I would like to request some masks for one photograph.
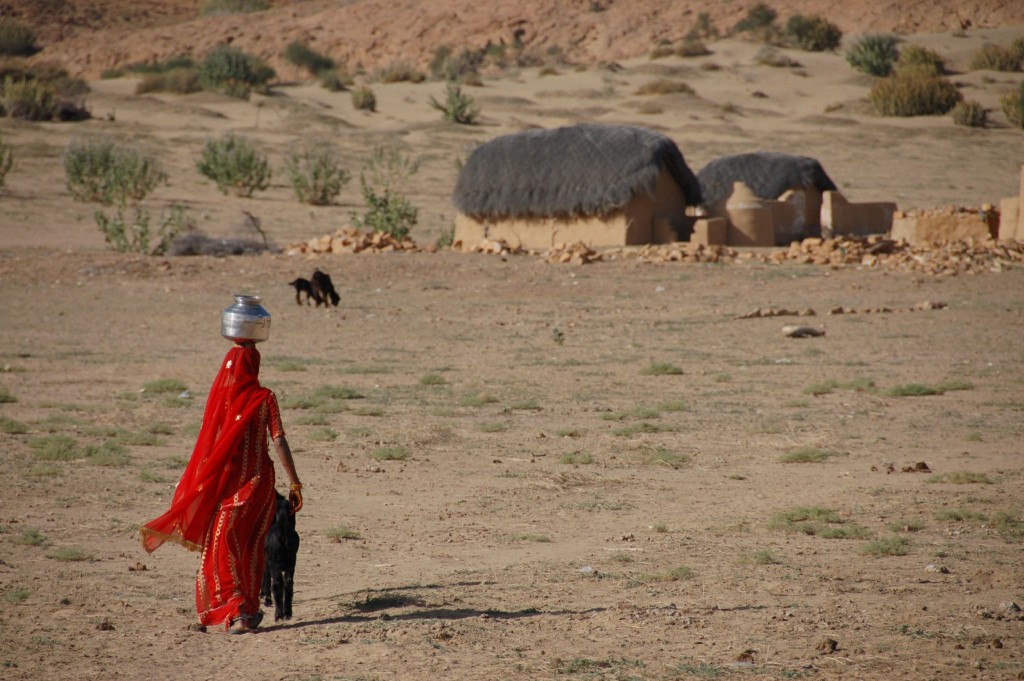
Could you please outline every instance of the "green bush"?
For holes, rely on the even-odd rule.
[[[878,76],[888,76],[892,71],[899,54],[897,47],[899,40],[896,36],[883,34],[865,34],[854,43],[846,54],[847,61],[854,68],[869,75]]]
[[[108,216],[104,211],[98,210],[94,212],[94,218],[107,243],[118,252],[160,255],[165,254],[169,245],[190,226],[183,206],[173,205],[167,215],[163,216],[155,226],[151,226],[151,220],[148,210],[143,206],[135,206],[129,211],[125,206],[118,206],[112,215]]]
[[[981,104],[975,101],[961,101],[952,110],[952,118],[955,124],[967,127],[977,127],[984,128],[987,124],[987,111]]]
[[[55,91],[52,85],[37,79],[23,79],[7,76],[3,82],[2,89],[0,93],[0,107],[9,117],[36,121],[45,121],[50,120],[55,116],[57,109],[57,103]]]
[[[353,107],[359,110],[376,111],[376,98],[372,89],[367,86],[362,86],[352,91],[351,95]]]
[[[140,80],[136,87],[135,94],[143,94],[151,92],[167,92],[177,94],[188,94],[202,89],[198,72],[195,68],[183,67],[167,71],[148,73]]]
[[[1001,97],[1000,101],[1002,109],[1007,119],[1011,126],[1024,129],[1024,82],[1017,89]]]
[[[901,49],[895,66],[896,70],[915,69],[927,71],[937,76],[945,74],[945,63],[941,56],[933,50],[917,45],[911,44]]]
[[[7,175],[12,168],[14,155],[11,147],[3,142],[2,134],[0,134],[0,189],[4,186]]]
[[[206,0],[200,10],[200,16],[212,16],[241,13],[249,13],[266,10],[270,8],[270,3],[266,0]]]
[[[471,125],[476,122],[480,111],[479,107],[471,96],[464,94],[457,83],[450,81],[446,87],[446,97],[443,103],[430,96],[429,101],[432,107],[441,111],[443,116],[444,120],[460,124]]]
[[[252,90],[267,92],[267,85],[276,75],[273,69],[262,60],[230,46],[221,46],[210,53],[199,67],[199,80],[204,88],[221,91],[230,96],[244,99],[248,98]]]
[[[968,65],[970,70],[989,70],[1005,72],[1012,72],[1020,70],[1024,54],[1024,49],[1015,41],[1012,47],[1008,47],[995,44],[986,44],[973,54]]]
[[[293,149],[286,161],[286,165],[290,183],[298,200],[313,205],[329,205],[350,179],[350,174],[343,169],[338,161],[338,150],[332,145],[319,140]]]
[[[107,139],[87,139],[72,141],[64,152],[63,159],[67,189],[75,200],[87,202],[97,202],[107,205],[115,204],[123,206],[129,201],[141,201],[160,183],[166,181],[167,177],[155,158],[134,148],[118,145]]]
[[[283,54],[284,59],[295,66],[306,69],[310,74],[317,75],[321,72],[334,69],[336,65],[334,60],[314,50],[304,43],[299,41],[294,41],[287,46]]]
[[[842,37],[842,31],[835,25],[820,16],[814,16],[806,17],[797,13],[788,19],[785,29],[785,36],[788,43],[795,47],[803,50],[816,52],[825,51],[833,51],[839,47]]]
[[[875,82],[867,98],[879,114],[891,116],[941,115],[947,113],[961,100],[962,96],[953,83],[947,79],[916,70],[897,71],[893,76]]]
[[[256,191],[263,191],[270,185],[271,173],[266,154],[257,150],[244,138],[229,133],[218,140],[207,141],[197,168],[201,174],[214,181],[222,193],[227,195],[230,190],[240,197],[249,197]]]
[[[4,16],[0,21],[0,56],[30,56],[37,51],[35,43],[35,32],[31,27],[16,19]]]
[[[411,204],[399,190],[400,186],[418,171],[418,164],[395,147],[388,148],[378,147],[367,161],[361,173],[361,190],[366,207],[362,216],[353,214],[352,220],[357,227],[390,234],[397,239],[404,239],[418,220],[418,209]]]

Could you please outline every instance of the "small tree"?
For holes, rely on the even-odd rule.
[[[286,161],[286,166],[290,182],[298,200],[313,205],[329,205],[350,179],[350,174],[343,169],[338,161],[338,152],[334,146],[323,142],[316,142],[303,145],[292,150]]]
[[[227,195],[230,190],[240,197],[249,197],[256,191],[263,191],[270,185],[271,173],[266,154],[257,150],[244,138],[229,133],[220,139],[207,141],[196,169],[202,174],[215,182],[222,193]]]
[[[475,123],[479,115],[480,109],[471,96],[465,95],[457,83],[451,81],[447,84],[445,102],[441,103],[432,96],[429,101],[432,107],[441,111],[445,120],[459,124],[470,125]]]

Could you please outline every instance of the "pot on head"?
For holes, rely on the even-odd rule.
[[[229,340],[240,343],[245,342],[260,342],[268,339],[270,332],[271,315],[261,304],[262,297],[255,295],[234,294],[234,303],[222,311],[221,328],[221,335]]]

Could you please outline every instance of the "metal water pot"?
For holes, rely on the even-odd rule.
[[[262,297],[255,295],[234,294],[234,303],[222,312],[221,335],[230,340],[237,342],[260,342],[268,339],[270,334],[271,315],[261,304]]]

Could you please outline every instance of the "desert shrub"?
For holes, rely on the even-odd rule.
[[[938,76],[945,74],[945,64],[943,58],[935,51],[918,45],[910,44],[901,49],[895,66],[896,70],[913,69],[923,70]]]
[[[666,43],[667,44],[660,44],[652,50],[649,56],[650,60],[655,60],[665,58],[674,55],[674,50],[671,45]]]
[[[142,75],[154,73],[165,73],[174,70],[184,68],[195,68],[196,64],[191,56],[186,54],[181,54],[171,57],[164,61],[148,62],[137,63],[126,67],[125,71],[130,73]]]
[[[249,13],[266,10],[270,8],[270,3],[266,0],[206,0],[200,9],[200,16],[212,16],[241,13]]]
[[[252,90],[266,92],[268,82],[276,76],[275,71],[259,58],[229,46],[221,46],[209,54],[199,67],[199,80],[204,88],[221,91],[230,96],[244,99],[248,98]]]
[[[336,66],[332,68],[323,70],[316,74],[317,80],[322,87],[327,90],[333,92],[338,92],[343,91],[352,86],[354,81],[351,76],[345,68],[340,66]]]
[[[187,94],[199,91],[203,88],[200,83],[198,71],[193,68],[184,67],[162,72],[147,73],[138,83],[135,90],[136,94],[143,94],[151,92],[167,92],[177,94]]]
[[[1000,101],[1001,107],[1010,125],[1016,128],[1024,128],[1024,82],[1017,89],[1001,97]]]
[[[899,40],[896,36],[885,34],[865,34],[858,39],[846,53],[846,59],[853,68],[870,75],[877,76],[886,76],[890,74],[899,55],[897,47]]]
[[[316,75],[323,71],[334,69],[336,65],[333,59],[314,50],[301,41],[293,41],[286,48],[283,54],[284,59],[297,67],[304,68],[312,75]]]
[[[967,127],[978,127],[982,128],[986,127],[987,121],[987,111],[981,104],[975,101],[961,101],[952,110],[952,118],[955,124]]]
[[[781,52],[777,47],[766,45],[760,48],[754,59],[758,64],[780,68],[796,68],[800,66],[800,63]]]
[[[256,191],[265,190],[270,184],[271,172],[266,155],[253,147],[246,139],[229,133],[218,140],[208,140],[204,148],[201,159],[196,166],[199,172],[216,183],[219,190],[226,195],[230,191],[241,197],[249,197]]]
[[[14,155],[11,147],[3,142],[2,132],[0,135],[0,189],[4,186],[7,175],[12,168]]]
[[[372,89],[367,86],[362,86],[352,91],[352,106],[358,110],[364,110],[372,112],[376,110],[376,98]]]
[[[171,243],[181,235],[190,225],[190,221],[186,215],[184,207],[175,204],[152,225],[149,211],[143,206],[136,206],[130,209],[124,206],[117,206],[111,215],[101,210],[94,211],[94,218],[107,243],[117,252],[162,255],[167,253]]]
[[[98,138],[72,141],[64,152],[63,159],[67,189],[77,201],[123,205],[130,201],[141,201],[160,183],[166,180],[166,175],[154,157],[131,147],[119,145],[108,139]]]
[[[719,33],[717,28],[712,22],[709,12],[704,11],[699,13],[695,21],[694,25],[688,33],[685,39],[689,40],[715,38],[719,37]]]
[[[35,32],[31,27],[16,19],[4,16],[0,21],[0,55],[7,56],[28,56],[34,54],[37,50],[35,43]]]
[[[3,82],[0,105],[7,116],[27,120],[42,121],[51,120],[55,115],[57,107],[56,97],[54,89],[50,84],[36,79],[19,79],[9,76]]]
[[[963,98],[953,83],[947,79],[914,69],[897,72],[893,75],[876,82],[869,93],[868,99],[879,114],[892,116],[942,115],[948,112]]]
[[[659,80],[650,81],[640,86],[635,93],[638,95],[658,95],[679,93],[692,95],[695,91],[686,82],[669,79],[657,79]]]
[[[788,43],[802,50],[815,52],[824,51],[833,51],[839,47],[842,37],[842,31],[835,25],[820,16],[805,17],[799,13],[790,17],[787,21],[785,29],[785,36]]]
[[[430,105],[442,112],[444,120],[465,125],[471,125],[475,123],[481,110],[472,97],[463,93],[460,86],[453,81],[449,81],[446,87],[446,96],[444,102],[440,102],[432,96],[429,99]]]
[[[399,190],[401,185],[418,171],[418,164],[395,147],[377,147],[364,166],[360,177],[361,189],[366,208],[362,216],[353,214],[352,220],[357,227],[390,234],[399,240],[405,238],[418,220],[418,209],[411,204]]]
[[[691,39],[687,38],[673,52],[674,55],[682,58],[689,58],[709,55],[713,53],[708,49],[703,41],[698,39]]]
[[[1024,54],[1024,49],[1020,48],[1015,41],[1014,48],[995,44],[986,44],[971,56],[968,64],[969,70],[989,70],[1007,72],[1012,72],[1020,70]]]
[[[351,176],[341,166],[338,160],[338,151],[334,146],[323,141],[315,141],[293,148],[286,161],[286,166],[290,183],[298,200],[313,205],[329,205],[349,180]]]
[[[457,55],[453,54],[452,49],[445,44],[436,48],[428,68],[432,78],[439,80],[465,82],[479,79],[479,69],[482,65],[486,55],[485,51],[464,49]]]
[[[417,83],[423,82],[426,78],[424,74],[408,63],[401,62],[389,65],[377,71],[375,75],[375,80],[384,83],[406,82]]]
[[[750,32],[762,32],[770,27],[772,27],[777,17],[777,12],[765,3],[761,2],[752,6],[748,11],[745,17],[736,24],[733,29],[733,33]]]

